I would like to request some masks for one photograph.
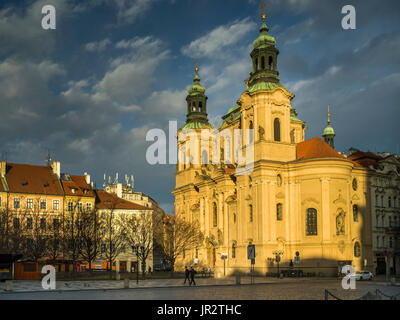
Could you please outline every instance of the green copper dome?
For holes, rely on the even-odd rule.
[[[323,136],[335,136],[335,133],[333,128],[329,125],[324,129],[323,134]]]
[[[260,34],[259,36],[253,43],[254,48],[258,49],[261,48],[266,47],[275,46],[276,42],[275,38],[271,36],[268,34],[268,30],[269,30],[265,23],[264,21],[260,30]]]
[[[205,87],[200,84],[200,79],[198,74],[197,71],[193,81],[194,82],[192,86],[190,87],[189,87],[188,91],[189,95],[191,95],[204,94],[206,89],[205,88]]]
[[[209,128],[211,129],[213,128],[210,124],[201,122],[194,121],[196,122],[191,122],[184,124],[186,125],[182,127],[182,130],[197,129]]]

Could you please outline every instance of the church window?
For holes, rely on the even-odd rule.
[[[236,245],[235,241],[232,245],[232,257],[233,259],[236,258]]]
[[[361,247],[359,242],[355,242],[354,247],[354,257],[360,257],[361,253]]]
[[[205,149],[204,151],[203,149],[202,154],[201,164],[204,165],[208,164],[208,153]]]
[[[266,57],[262,56],[261,61],[261,69],[263,69],[264,71],[265,67],[265,58]]]
[[[279,202],[276,206],[277,218],[278,221],[282,221],[283,219],[283,205],[280,203]]]
[[[213,227],[217,227],[218,225],[218,220],[217,209],[217,205],[214,201],[213,206]]]
[[[281,141],[280,132],[280,122],[279,118],[275,118],[274,121],[274,141]]]
[[[272,70],[273,68],[273,60],[272,56],[269,56],[269,60],[268,65],[269,63],[269,69]]]
[[[258,60],[256,57],[255,62],[255,69],[257,72],[258,68]]]
[[[353,205],[353,220],[354,222],[358,222],[358,207],[355,203],[355,205]]]
[[[357,184],[357,180],[355,177],[352,182],[352,187],[355,192],[357,190],[358,182]]]
[[[202,103],[200,100],[198,110],[200,112],[202,112]]]
[[[249,205],[249,222],[253,222],[253,206],[251,205]]]
[[[252,143],[253,143],[254,139],[254,128],[253,123],[251,120],[249,123],[249,142]]]
[[[309,236],[317,235],[317,210],[313,208],[309,208],[308,210],[307,208],[306,225],[306,235]]]

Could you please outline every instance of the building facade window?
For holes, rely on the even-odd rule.
[[[388,197],[388,207],[391,208],[391,197]]]
[[[361,255],[361,247],[359,243],[360,242],[355,242],[354,247],[354,257],[360,257]]]
[[[45,218],[41,218],[40,221],[40,229],[42,230],[46,230],[46,220]]]
[[[217,205],[214,201],[213,206],[213,227],[217,227],[218,225],[218,216],[217,209]]]
[[[28,230],[32,230],[33,228],[33,219],[32,217],[28,217],[27,220],[26,225],[26,227]]]
[[[253,222],[253,206],[251,205],[249,205],[249,222]]]
[[[14,198],[14,209],[20,209],[20,198]]]
[[[15,230],[19,230],[20,228],[20,218],[16,217],[14,217],[13,220],[13,227]]]
[[[86,211],[89,212],[92,210],[92,204],[90,203],[86,203]]]
[[[58,211],[60,207],[60,201],[58,200],[53,200],[53,210],[57,210]]]
[[[73,202],[69,201],[71,202],[68,202],[68,211],[71,212],[73,211]]]
[[[27,199],[26,208],[29,209],[33,209],[33,199]]]
[[[277,218],[278,221],[282,221],[283,219],[283,207],[282,203],[278,203],[276,206],[276,210]]]
[[[42,210],[46,210],[47,204],[46,199],[40,199],[40,209]]]
[[[317,235],[317,210],[313,208],[309,208],[307,209],[306,222],[306,235],[308,236],[312,236]]]
[[[77,204],[78,212],[82,212],[83,210],[83,204],[80,202]]]
[[[235,241],[232,245],[232,258],[235,259],[236,257],[236,245]]]
[[[60,224],[60,220],[58,218],[54,218],[53,221],[53,229],[54,231],[58,231],[59,229]]]
[[[358,222],[358,207],[355,203],[355,205],[353,205],[353,220],[354,222]]]

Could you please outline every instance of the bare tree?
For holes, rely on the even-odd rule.
[[[56,215],[58,216],[53,216],[52,221],[49,221],[49,227],[47,243],[47,254],[50,258],[52,261],[56,261],[58,257],[62,254],[62,246],[64,238],[64,236],[62,232],[63,219],[63,215]]]
[[[76,263],[80,256],[81,232],[82,226],[81,222],[82,212],[81,208],[78,206],[79,200],[74,203],[73,207],[64,214],[63,223],[63,252],[65,257],[72,261],[73,265],[73,271],[76,272]]]
[[[83,260],[88,261],[89,267],[89,271],[92,271],[92,261],[97,257],[100,252],[100,248],[104,231],[104,219],[101,219],[100,213],[96,208],[90,211],[86,211],[81,217],[80,244],[80,250],[81,256]]]
[[[127,242],[132,246],[139,248],[137,254],[137,255],[141,262],[142,266],[143,277],[146,271],[146,262],[149,256],[153,252],[154,246],[154,238],[156,234],[159,234],[158,230],[160,229],[161,225],[161,219],[157,219],[156,214],[153,210],[145,210],[147,211],[142,211],[137,215],[129,214],[131,215],[124,215],[121,219],[122,224],[123,224],[126,231]]]
[[[168,263],[172,270],[170,271],[174,272],[175,263],[177,258],[187,250],[193,249],[203,243],[204,237],[197,222],[192,223],[176,217],[176,216],[166,216],[163,219],[163,235],[159,237],[159,244],[162,249],[164,257]]]
[[[126,226],[121,221],[121,216],[115,212],[117,198],[105,202],[108,206],[108,208],[102,211],[102,217],[104,225],[104,235],[102,245],[104,246],[104,250],[105,256],[107,260],[107,270],[110,271],[110,279],[113,264],[119,254],[123,252],[126,247],[127,242],[126,231]]]

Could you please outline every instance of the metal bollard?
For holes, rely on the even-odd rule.
[[[127,289],[129,288],[129,279],[124,279],[124,288]]]
[[[13,284],[12,280],[6,280],[5,283],[5,291],[9,292],[13,291]]]

